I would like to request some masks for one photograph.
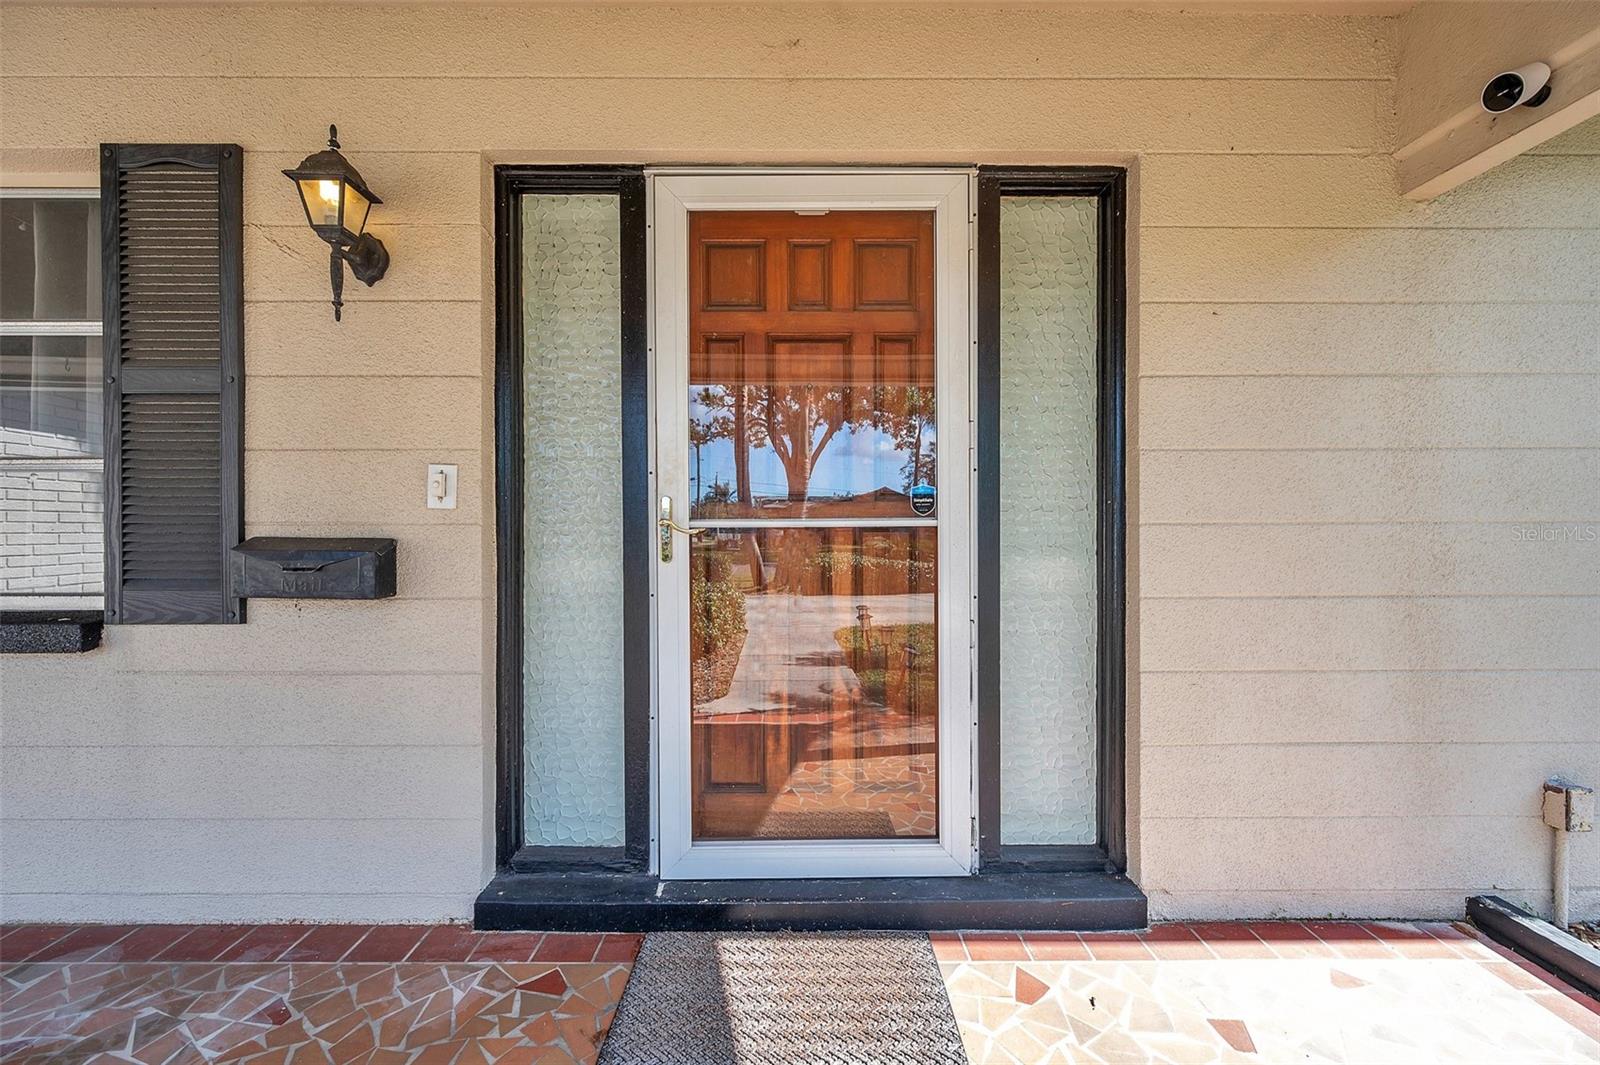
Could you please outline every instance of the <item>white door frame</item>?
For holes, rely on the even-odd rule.
[[[975,204],[973,171],[962,169],[811,170],[658,169],[648,173],[654,478],[652,500],[672,496],[678,521],[686,523],[689,492],[687,403],[689,282],[688,213],[692,210],[931,210],[935,211],[937,407],[939,717],[938,722],[939,837],[935,840],[785,841],[693,841],[688,609],[689,577],[687,538],[677,536],[672,563],[662,563],[651,541],[656,613],[655,635],[654,752],[655,865],[662,879],[708,879],[967,875],[974,866],[974,738],[973,457]]]

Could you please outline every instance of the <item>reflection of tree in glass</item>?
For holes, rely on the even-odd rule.
[[[901,488],[907,492],[916,484],[933,481],[937,441],[933,439],[924,440],[926,432],[933,426],[936,410],[933,389],[915,385],[895,389],[883,388],[880,392],[900,392],[904,398],[898,411],[891,409],[891,404],[880,398],[878,405],[880,413],[877,425],[891,435],[897,452],[908,455],[902,467],[903,482]]]
[[[905,489],[932,477],[934,441],[926,438],[933,425],[935,409],[933,389],[915,385],[864,387],[837,385],[748,384],[703,386],[696,392],[697,414],[690,427],[690,444],[695,448],[699,483],[698,458],[700,448],[713,440],[726,439],[733,443],[735,471],[734,499],[748,507],[756,504],[750,489],[749,448],[770,448],[785,470],[788,502],[799,503],[808,499],[811,480],[827,447],[841,429],[875,428],[889,436],[898,452],[908,455],[902,468]]]

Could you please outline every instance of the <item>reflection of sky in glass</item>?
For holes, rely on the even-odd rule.
[[[859,495],[885,487],[903,493],[914,483],[910,466],[911,448],[901,449],[890,431],[864,422],[839,428],[819,456],[808,483],[808,498],[815,500]],[[737,491],[733,441],[725,436],[688,449],[692,499],[701,500],[713,486],[725,485],[730,496]],[[767,444],[752,445],[748,449],[751,492],[758,499],[787,499],[789,488],[783,462]],[[915,481],[934,484],[934,454],[935,425],[929,417],[921,432],[920,460]],[[700,398],[701,385],[690,388],[689,413],[691,425],[705,425],[709,413]],[[813,447],[824,431],[820,426],[813,437]]]

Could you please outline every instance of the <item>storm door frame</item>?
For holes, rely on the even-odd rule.
[[[970,875],[976,858],[973,807],[973,568],[970,434],[973,391],[973,168],[795,167],[666,167],[647,170],[651,188],[653,358],[656,364],[656,493],[686,502],[689,479],[686,449],[666,450],[663,440],[688,440],[687,411],[679,385],[687,382],[690,353],[689,217],[696,211],[812,211],[909,210],[931,212],[935,218],[935,288],[939,494],[950,501],[938,507],[938,626],[937,835],[930,839],[875,839],[707,840],[694,837],[689,658],[689,554],[657,572],[657,864],[663,880],[952,877]],[[765,521],[733,521],[716,525],[773,527]],[[827,524],[854,524],[845,518]]]

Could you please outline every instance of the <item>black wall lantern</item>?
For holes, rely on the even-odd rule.
[[[383,277],[389,263],[389,254],[380,240],[364,231],[371,206],[382,202],[366,185],[359,173],[340,152],[336,126],[330,125],[328,148],[308,156],[296,168],[282,172],[295,183],[309,223],[314,231],[331,246],[330,272],[335,320],[341,317],[343,281],[343,263],[348,263],[354,277],[370,286]]]

